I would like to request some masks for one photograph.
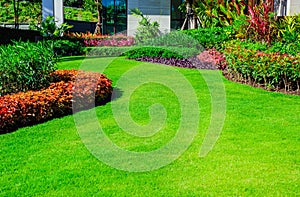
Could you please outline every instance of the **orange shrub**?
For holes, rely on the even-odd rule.
[[[102,74],[98,73],[70,70],[72,71],[64,70],[53,72],[51,75],[54,81],[48,88],[38,91],[21,92],[16,94],[7,95],[0,97],[0,133],[10,132],[20,127],[36,124],[56,117],[60,117],[72,113],[72,104],[76,101],[76,107],[75,112],[80,110],[87,109],[96,105],[102,104],[108,101],[110,98],[112,91],[111,81]]]

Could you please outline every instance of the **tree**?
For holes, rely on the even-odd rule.
[[[161,33],[159,29],[159,24],[157,21],[151,22],[150,18],[147,16],[143,15],[143,13],[137,8],[135,8],[130,10],[131,14],[136,17],[140,18],[139,24],[136,31],[135,38],[138,43],[142,43],[146,41],[147,40],[157,37],[161,35]]]
[[[102,13],[101,15],[102,11],[102,0],[95,0],[95,4],[97,8],[97,13],[98,17],[97,18],[97,22],[95,30],[95,32],[93,33],[100,34],[102,33]]]
[[[195,29],[197,26],[197,17],[194,12],[193,7],[196,3],[196,1],[194,0],[185,0],[184,2],[186,9],[186,17],[184,23],[182,27],[182,29],[184,29],[187,23],[188,29]]]

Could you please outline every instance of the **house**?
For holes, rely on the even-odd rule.
[[[177,29],[181,28],[185,18],[185,14],[182,13],[178,8],[184,0],[102,0],[103,7],[102,20],[103,30],[103,34],[113,34],[122,32],[129,35],[133,35],[138,25],[139,19],[134,16],[130,14],[130,9],[137,8],[141,10],[143,14],[148,16],[152,21],[157,21],[160,25],[160,30],[163,32],[167,32],[173,29]],[[300,13],[300,0],[272,0],[274,10],[279,16],[288,15],[292,15]],[[63,21],[63,0],[43,0],[43,18],[49,15],[54,15],[60,25]],[[258,3],[263,0],[244,0],[250,5],[254,5]],[[193,0],[185,0],[188,2],[193,2]]]

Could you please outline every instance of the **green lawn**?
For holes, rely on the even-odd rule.
[[[30,127],[22,128],[12,133],[0,135],[0,154],[1,158],[0,167],[0,196],[101,196],[229,196],[296,196],[300,194],[300,97],[268,92],[245,85],[233,83],[223,78],[226,90],[226,118],[222,132],[216,144],[206,157],[199,157],[199,152],[205,135],[210,124],[212,107],[210,93],[203,77],[216,75],[218,71],[201,71],[176,68],[191,84],[195,91],[200,109],[199,129],[191,145],[177,160],[157,170],[144,172],[129,172],[116,169],[100,161],[89,152],[79,136],[73,116],[68,116]],[[125,98],[126,90],[134,87],[134,80],[128,77],[128,83],[118,86],[117,81],[122,76],[129,76],[131,70],[141,68],[150,75],[141,76],[136,72],[137,80],[144,80],[149,76],[162,76],[167,81],[171,81],[176,86],[181,87],[181,81],[172,75],[165,74],[165,66],[125,60],[121,58],[94,58],[84,59],[80,57],[63,58],[59,63],[59,69],[79,69],[95,71],[103,71],[113,81],[113,85],[117,87],[120,95],[111,102],[105,105],[96,107],[95,111],[104,132],[114,143],[126,150],[139,152],[156,150],[173,139],[180,124],[181,113],[180,108],[180,100],[172,90],[158,83],[146,83],[136,88],[129,99]],[[158,132],[149,137],[135,137],[121,130],[113,116],[112,107],[114,103],[123,104],[129,103],[131,118],[140,125],[147,125],[151,120],[148,107],[158,102],[164,106],[166,113],[165,123]],[[87,131],[93,122],[89,117],[95,110],[91,109],[77,114],[83,115]],[[185,95],[189,95],[186,89],[182,89]]]

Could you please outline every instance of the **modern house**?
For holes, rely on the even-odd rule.
[[[103,30],[103,34],[113,34],[121,32],[126,33],[129,35],[133,35],[138,25],[139,19],[130,14],[130,9],[137,8],[141,10],[143,14],[148,16],[152,21],[157,21],[160,25],[160,30],[163,32],[167,32],[173,29],[179,29],[182,25],[186,15],[179,11],[178,6],[185,0],[102,0],[103,8],[102,18]],[[288,15],[292,15],[300,13],[300,0],[272,0],[274,10],[279,16]],[[55,16],[58,23],[63,23],[63,0],[43,0],[43,15],[44,19],[47,15],[51,15]],[[259,3],[264,0],[244,0],[250,5],[254,5]],[[187,0],[192,2],[194,0]]]

